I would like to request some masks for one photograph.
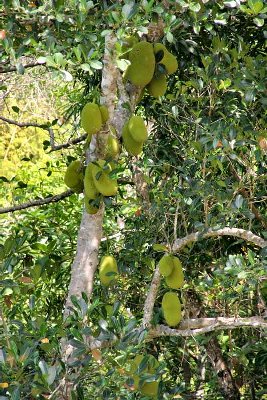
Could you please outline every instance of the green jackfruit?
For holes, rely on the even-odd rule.
[[[67,186],[77,193],[81,193],[83,190],[83,181],[82,164],[79,160],[75,160],[71,162],[67,168],[66,173],[65,171],[64,181]]]
[[[147,130],[144,122],[141,116],[139,116],[133,115],[128,122],[128,129],[131,136],[134,141],[139,143],[143,143],[147,140],[148,136]]]
[[[98,212],[99,208],[95,206],[90,203],[90,200],[94,200],[89,198],[85,195],[84,197],[84,201],[86,212],[89,214],[96,214]]]
[[[167,324],[172,327],[178,325],[181,320],[181,304],[179,299],[175,292],[167,292],[163,297],[162,302],[162,306],[163,314]]]
[[[97,163],[98,165],[93,164],[92,168],[92,172],[94,184],[97,190],[104,196],[112,196],[116,195],[118,188],[117,181],[116,179],[112,179],[109,175],[112,170],[111,164],[107,164],[105,160],[98,160]]]
[[[138,37],[134,36],[128,36],[124,38],[123,37],[121,48],[121,52],[123,56],[123,58],[128,58],[127,57],[127,53],[132,47],[138,43]],[[125,57],[125,53],[126,53],[126,57]]]
[[[155,58],[152,44],[144,41],[143,41],[136,44],[132,49],[129,55],[129,59],[131,63],[126,71],[126,78],[129,79],[132,84],[143,87],[149,83],[153,77],[154,72],[155,68]]]
[[[97,104],[93,103],[87,103],[83,108],[81,114],[81,125],[84,130],[89,134],[95,134],[100,130],[103,123],[102,122],[102,118],[99,106]]]
[[[182,287],[184,283],[184,276],[182,268],[182,265],[180,261],[177,257],[172,257],[172,262],[173,260],[174,267],[170,275],[168,275],[165,279],[168,286],[173,289],[178,289]]]
[[[93,163],[89,163],[86,168],[85,170],[84,185],[85,195],[90,199],[96,199],[97,195],[98,197],[99,192],[96,187],[94,183],[93,175],[94,165]]]
[[[159,262],[159,270],[162,276],[163,275],[165,277],[169,276],[172,272],[174,267],[173,256],[171,255],[164,255]]]
[[[124,125],[122,132],[122,137],[124,146],[128,153],[135,156],[139,155],[142,152],[143,148],[143,143],[137,142],[132,138],[128,129],[128,123]]]
[[[109,113],[108,108],[104,105],[100,105],[99,107],[102,119],[102,123],[104,124],[108,121],[109,117]]]
[[[161,43],[156,43],[154,46],[154,52],[158,63],[164,65],[166,69],[167,73],[167,74],[171,74],[175,72],[176,71],[178,67],[178,63],[176,57],[167,50],[165,46]],[[162,53],[162,58],[158,60],[159,59],[157,59],[160,54],[161,51]]]
[[[111,158],[113,159],[117,157],[120,152],[120,144],[116,136],[114,136],[111,132],[108,136],[106,148],[106,151],[105,158]]]
[[[157,98],[164,95],[167,89],[167,80],[165,75],[163,74],[159,74],[155,76],[154,76],[150,83],[148,84],[147,89],[149,94],[154,97]]]
[[[140,370],[139,371],[139,367],[143,360],[145,356],[143,355],[138,355],[130,362],[130,373],[132,376],[134,382],[134,386],[135,390],[140,390],[141,393],[147,396],[152,397],[157,396],[159,381],[145,382],[140,384],[142,374],[149,374],[153,375],[158,367],[159,364],[155,357],[151,355],[148,355],[147,363],[145,367]]]
[[[104,286],[108,286],[115,281],[118,277],[118,270],[117,263],[114,257],[109,255],[102,257],[99,268],[99,275],[101,283]]]
[[[151,382],[146,382],[140,387],[140,391],[143,395],[157,399],[158,397],[157,398],[159,383],[158,381],[153,381]]]

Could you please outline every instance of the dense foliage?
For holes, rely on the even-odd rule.
[[[80,111],[86,102],[99,99],[105,35],[111,30],[118,36],[117,53],[121,53],[121,39],[129,34],[149,35],[156,25],[164,27],[162,41],[178,59],[179,70],[169,78],[166,95],[157,100],[146,94],[138,105],[137,112],[146,118],[150,127],[150,134],[141,157],[134,159],[123,152],[119,160],[118,177],[122,183],[116,200],[107,200],[103,231],[104,235],[99,256],[109,253],[115,255],[119,268],[120,276],[115,286],[108,289],[102,287],[96,275],[92,301],[73,299],[73,314],[63,324],[62,311],[67,291],[82,208],[82,195],[73,195],[58,203],[1,216],[0,251],[1,264],[0,333],[0,399],[55,398],[60,380],[66,376],[77,384],[72,399],[146,399],[139,393],[133,391],[129,370],[129,360],[138,353],[154,355],[160,362],[155,374],[161,379],[159,399],[188,398],[222,399],[220,377],[210,361],[210,343],[214,338],[227,363],[242,399],[264,399],[267,393],[264,378],[267,362],[266,344],[262,330],[250,328],[220,331],[192,337],[163,337],[146,342],[146,331],[133,334],[133,329],[142,318],[143,305],[155,266],[165,252],[161,242],[171,246],[175,239],[195,231],[228,226],[250,230],[267,240],[266,187],[266,32],[263,27],[267,9],[261,0],[235,1],[126,1],[22,1],[5,0],[0,9],[0,18],[4,31],[0,44],[2,80],[1,91],[7,98],[2,114],[14,120],[37,121],[45,127],[37,130],[38,141],[33,143],[32,128],[21,130],[11,125],[5,125],[3,146],[1,150],[1,206],[13,201],[23,202],[38,196],[47,196],[65,190],[62,177],[67,163],[83,154],[83,144],[50,154],[47,126],[56,128],[56,139],[62,142],[83,134],[79,126]],[[179,255],[184,269],[186,284],[179,292],[185,318],[226,316],[245,317],[264,314],[267,297],[266,278],[267,252],[241,239],[225,238],[202,240],[185,248]],[[20,82],[32,83],[34,79],[44,85],[47,96],[44,100],[53,102],[52,116],[47,104],[34,92],[40,108],[34,107],[26,97],[21,101],[22,84],[14,89],[12,67],[20,74]],[[60,357],[60,339],[66,336],[72,341],[77,359],[68,374]],[[116,339],[112,348],[90,351],[82,335],[93,335],[101,340]],[[160,301],[168,287],[162,282],[154,310],[153,324],[164,323]],[[142,196],[133,184],[137,169],[141,171],[147,197]],[[24,65],[34,62],[41,65],[31,68]],[[118,61],[119,68],[124,69],[123,58]],[[7,93],[11,85],[14,101]]]

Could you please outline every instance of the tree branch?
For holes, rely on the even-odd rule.
[[[1,116],[0,115],[0,120],[4,121],[5,122],[22,128],[33,127],[39,128],[48,131],[49,134],[51,151],[49,152],[57,151],[61,149],[67,148],[71,146],[79,143],[85,140],[87,140],[86,139],[88,135],[84,134],[78,138],[72,139],[65,143],[57,145],[55,145],[54,132],[52,128],[47,126],[44,124],[40,124],[33,122],[20,122]]]
[[[158,325],[148,330],[147,340],[152,340],[158,337],[185,337],[194,336],[220,330],[230,330],[240,328],[267,329],[267,321],[262,318],[263,317],[254,316],[245,318],[233,317],[202,318],[186,319],[180,322],[180,323],[176,329],[163,325]],[[107,340],[101,341],[103,340],[96,339],[92,336],[85,336],[84,338],[89,348],[91,349],[111,347],[119,339]],[[136,333],[141,333],[144,329],[143,325],[133,330]]]
[[[249,231],[243,229],[235,228],[225,227],[221,229],[209,229],[205,231],[192,233],[182,238],[175,241],[172,248],[172,252],[178,252],[187,245],[194,242],[207,238],[213,237],[230,236],[236,237],[252,243],[258,247],[263,248],[267,246],[267,241]]]
[[[267,246],[267,241],[249,231],[242,229],[226,227],[221,229],[209,229],[205,231],[192,233],[186,236],[175,241],[172,247],[172,252],[176,253],[180,251],[187,245],[193,242],[207,238],[214,237],[228,236],[232,236],[240,238],[248,242],[252,243],[258,247],[263,248]],[[157,266],[155,270],[147,296],[145,302],[144,306],[143,327],[150,327],[150,323],[152,319],[153,313],[154,304],[156,299],[158,290],[160,283],[160,278],[159,267]]]
[[[12,206],[5,208],[0,208],[0,214],[2,214],[12,212],[32,207],[39,206],[46,204],[58,202],[67,197],[71,196],[74,192],[72,190],[68,190],[60,194],[41,199],[38,199],[34,200],[24,203],[14,206]]]
[[[153,338],[165,336],[195,336],[200,334],[204,334],[210,332],[227,329],[227,330],[247,327],[250,328],[258,328],[267,329],[267,322],[263,318],[254,316],[255,317],[239,318],[233,317],[225,318],[227,317],[207,318],[187,319],[182,321],[178,326],[178,329],[173,329],[163,325],[159,325],[155,328],[150,330],[149,335],[150,338]]]
[[[30,63],[23,65],[23,68],[32,68],[38,66],[44,65],[46,63],[37,62],[33,62],[31,63]],[[14,66],[15,67],[10,67],[6,69],[4,67],[0,67],[0,73],[5,73],[16,72],[17,70],[18,69]]]

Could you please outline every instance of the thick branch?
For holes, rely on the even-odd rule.
[[[4,208],[0,208],[0,214],[8,213],[13,212],[32,207],[40,206],[46,204],[58,202],[67,197],[71,196],[74,192],[72,190],[68,190],[60,194],[41,199],[32,200],[28,202],[16,205],[17,206],[12,206]]]
[[[182,250],[185,246],[189,244],[203,239],[212,237],[231,236],[239,238],[252,243],[258,247],[263,248],[267,246],[267,241],[249,231],[243,229],[226,227],[221,229],[208,229],[207,231],[191,233],[183,238],[176,240],[172,248],[172,252],[178,252]]]
[[[219,330],[225,330],[234,329],[247,327],[250,328],[258,328],[267,329],[267,321],[260,317],[237,318],[235,317],[226,318],[224,317],[219,317],[215,318],[207,318],[187,319],[182,321],[179,325],[177,329],[173,329],[163,325],[158,325],[155,329],[151,329],[149,333],[149,337],[152,338],[166,336],[194,336],[211,332]]]
[[[267,246],[267,241],[249,231],[242,229],[225,227],[221,229],[210,229],[206,231],[192,233],[182,238],[175,241],[171,251],[175,252],[179,252],[188,244],[205,238],[227,236],[232,236],[240,238],[248,242],[252,243],[258,247],[263,248]],[[159,267],[157,266],[154,273],[144,306],[144,310],[143,325],[148,328],[153,315],[153,311],[154,305],[157,295],[158,290],[160,283],[160,278]]]
[[[164,325],[158,325],[148,331],[147,341],[159,337],[185,337],[194,336],[220,330],[227,330],[241,328],[267,329],[267,321],[262,318],[257,316],[244,318],[234,317],[201,318],[189,319],[185,319],[179,324],[177,330]],[[94,339],[91,335],[84,338],[90,349],[110,347],[114,345],[114,343],[118,341],[118,339],[110,341],[102,341],[98,339]],[[135,329],[134,332],[141,333],[144,329],[143,325]]]

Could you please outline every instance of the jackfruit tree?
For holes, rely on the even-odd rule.
[[[12,167],[16,175],[5,174],[4,167],[16,152],[19,133],[6,134],[1,155],[1,208],[3,231],[0,235],[1,282],[0,321],[0,399],[162,399],[181,398],[228,399],[265,398],[264,375],[267,356],[263,331],[266,327],[267,238],[266,189],[266,32],[263,27],[267,9],[262,1],[112,1],[34,1],[6,0],[0,7],[0,20],[5,34],[0,35],[2,103],[0,117],[4,127],[33,128],[48,136],[43,142],[45,163],[22,154]],[[49,117],[53,107],[47,106],[47,121],[38,120],[39,110],[31,106],[32,120],[23,121],[23,109],[27,96],[19,103],[19,97],[39,81],[51,85],[56,107],[63,115],[62,119]],[[17,90],[18,103],[8,103],[14,86]],[[24,82],[20,91],[14,83],[19,75]],[[44,192],[43,171],[47,172],[48,189]],[[31,176],[37,166],[39,175]]]

